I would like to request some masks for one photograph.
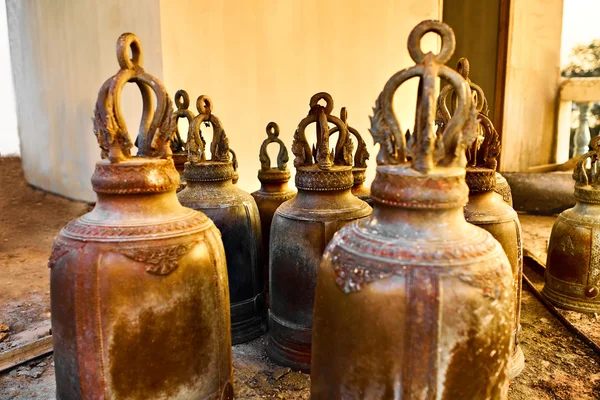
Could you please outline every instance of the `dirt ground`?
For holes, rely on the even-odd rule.
[[[8,324],[9,332],[0,332],[0,353],[49,334],[49,273],[46,263],[54,238],[62,226],[71,219],[86,212],[90,208],[87,204],[70,201],[33,188],[26,184],[22,176],[19,158],[0,158],[0,324]],[[600,399],[600,357],[560,324],[531,293],[524,291],[523,296],[522,326],[523,330],[521,341],[526,361],[525,371],[511,384],[509,400],[577,400]],[[299,400],[309,398],[310,379],[307,375],[271,364],[265,353],[265,336],[252,342],[233,347],[236,399],[254,399],[258,398]],[[52,399],[56,396],[52,355],[50,355],[0,374],[0,399]],[[535,241],[541,250],[549,221],[532,229],[528,220],[524,224],[524,244]],[[597,333],[596,317],[579,314],[571,317],[588,320]],[[522,216],[525,221],[532,217]]]

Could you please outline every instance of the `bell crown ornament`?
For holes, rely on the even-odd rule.
[[[341,121],[345,124],[349,134],[353,135],[358,143],[354,154],[352,171],[354,178],[354,184],[363,183],[366,179],[366,175],[367,161],[370,156],[365,142],[358,130],[348,125],[348,112],[346,107],[342,107],[340,114]],[[330,132],[331,135],[339,131],[335,126]]]
[[[192,111],[189,110],[190,101],[188,93],[184,90],[178,90],[175,95],[175,104],[177,108],[172,116],[175,120],[175,134],[171,143],[171,149],[173,153],[182,152],[186,152],[186,141],[183,140],[180,134],[179,129],[177,125],[177,121],[181,118],[186,118],[190,125],[195,117]]]
[[[352,142],[348,135],[347,125],[339,118],[331,114],[334,107],[333,98],[327,93],[321,92],[312,96],[309,103],[310,109],[308,115],[301,120],[295,132],[291,150],[295,156],[294,163],[296,170],[296,185],[299,189],[310,190],[338,190],[347,189],[353,187],[352,168]],[[311,149],[306,138],[306,127],[313,123],[316,127],[316,143]],[[330,149],[330,122],[338,129],[338,138],[334,149]],[[318,103],[322,100],[326,102],[324,106]]]
[[[223,181],[232,179],[235,174],[235,167],[229,153],[233,154],[233,160],[237,165],[237,159],[234,152],[230,148],[228,139],[220,119],[212,113],[213,107],[213,102],[207,95],[202,95],[197,98],[196,107],[199,113],[192,121],[189,126],[187,147],[188,153],[188,159],[184,174],[186,181]],[[202,134],[202,124],[213,127],[213,136],[210,145],[210,158],[207,160],[206,142]]]
[[[469,85],[459,73],[444,65],[452,56],[455,46],[455,38],[452,29],[440,21],[426,20],[417,25],[410,34],[408,40],[408,52],[417,65],[399,71],[390,78],[377,99],[370,130],[375,143],[379,143],[380,147],[377,157],[378,172],[371,188],[371,198],[382,203],[410,208],[447,208],[465,204],[468,196],[468,189],[464,183],[466,159],[465,150],[477,136],[477,110],[473,102]],[[401,84],[414,77],[419,77],[415,125],[412,133],[403,134],[392,106],[394,94]],[[444,78],[451,86],[457,98],[454,114],[445,126],[443,135],[437,135],[435,129],[435,115],[436,111],[435,90],[437,77]],[[438,33],[441,40],[441,51],[437,54],[421,52],[420,42],[423,36],[430,32]],[[433,180],[437,181],[435,185],[428,184]]]
[[[118,39],[116,48],[117,58],[120,68],[117,73],[104,82],[99,91],[93,117],[93,130],[101,150],[102,161],[98,163],[92,179],[93,188],[98,193],[121,194],[171,191],[178,186],[178,177],[171,158],[170,142],[175,131],[176,120],[172,118],[173,108],[172,102],[163,84],[155,77],[145,72],[143,66],[143,53],[140,41],[134,33],[124,33]],[[121,108],[121,95],[123,88],[129,82],[136,83],[140,90],[143,102],[143,110],[139,130],[135,144],[138,148],[137,155],[132,156],[131,152],[132,144]],[[152,98],[156,96],[156,107]],[[130,48],[132,57],[127,54]],[[126,176],[126,180],[121,179]]]
[[[289,160],[288,150],[283,142],[279,137],[280,131],[279,126],[274,122],[269,122],[266,128],[267,138],[262,142],[259,153],[259,160],[261,164],[261,168],[258,172],[258,178],[261,183],[278,182],[287,182],[290,177],[290,172],[287,167],[287,163]],[[271,160],[268,154],[267,149],[268,145],[272,143],[279,144],[279,150],[276,161],[277,165],[275,168],[271,167]]]
[[[575,190],[574,194],[577,200],[588,203],[600,204],[600,136],[593,138],[591,145],[591,150],[582,156],[577,163],[573,173],[573,178],[575,181]]]
[[[496,185],[495,173],[497,168],[501,146],[498,134],[488,115],[489,109],[485,94],[481,87],[469,79],[470,67],[468,59],[463,57],[459,59],[456,70],[465,80],[469,84],[477,113],[477,137],[466,150],[467,166],[466,182],[472,192],[488,191],[493,190]],[[438,128],[438,135],[443,135],[446,126],[452,117],[451,109],[453,109],[456,101],[454,89],[451,85],[446,85],[441,91],[437,102],[438,106],[437,110],[436,121]],[[448,106],[449,95],[451,107]]]

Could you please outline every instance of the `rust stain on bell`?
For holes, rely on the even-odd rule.
[[[600,312],[600,186],[599,179],[600,137],[595,137],[593,141],[591,151],[581,157],[574,170],[575,189],[574,194],[577,202],[573,208],[563,211],[558,217],[552,229],[548,250],[547,262],[545,274],[545,283],[542,293],[548,300],[558,307],[581,312],[594,313]]]
[[[212,113],[213,103],[207,96],[199,96],[196,105],[199,113],[190,125],[188,133],[188,161],[185,165],[184,175],[188,186],[177,195],[183,205],[203,212],[213,221],[221,233],[227,261],[231,307],[232,344],[244,343],[261,335],[266,331],[265,294],[263,271],[260,217],[253,197],[233,183],[235,172],[234,166],[237,162],[235,154],[231,149],[221,121]],[[201,131],[202,125],[211,125],[213,129],[213,136],[210,146],[210,160],[207,156],[206,142]]]
[[[252,193],[258,207],[260,215],[262,229],[263,249],[265,288],[269,287],[268,269],[270,234],[270,229],[274,214],[278,207],[284,202],[291,199],[296,195],[296,191],[288,187],[288,182],[290,178],[290,172],[286,165],[289,160],[289,155],[284,143],[279,138],[279,127],[275,122],[271,122],[266,126],[267,139],[264,140],[260,148],[259,155],[259,160],[261,164],[261,168],[258,172],[258,178],[261,183],[260,189]],[[279,147],[275,168],[271,167],[271,160],[267,151],[267,146],[272,143],[278,145]]]
[[[486,97],[481,87],[471,81],[469,77],[470,69],[469,61],[465,57],[458,60],[457,70],[470,86],[475,99],[479,122],[478,129],[479,134],[475,141],[466,151],[467,158],[466,181],[470,191],[469,196],[469,201],[464,208],[466,221],[487,230],[502,246],[511,264],[513,275],[515,325],[509,371],[509,376],[512,380],[521,372],[524,366],[524,356],[519,344],[520,318],[523,260],[523,256],[521,228],[517,213],[505,200],[502,195],[496,192],[497,176],[496,170],[501,149],[499,136],[488,116],[489,110]],[[441,91],[438,100],[437,116],[436,121],[439,127],[438,134],[443,134],[444,127],[451,121],[451,113],[448,106],[448,96],[455,98],[453,86],[448,84]]]
[[[50,259],[51,306],[57,399],[97,399],[232,398],[232,364],[227,273],[223,246],[217,228],[204,214],[181,206],[176,197],[179,178],[173,162],[169,143],[174,134],[177,121],[170,98],[161,82],[143,70],[141,45],[135,34],[125,33],[117,41],[117,53],[120,70],[103,84],[99,92],[94,117],[94,130],[101,148],[102,160],[97,163],[92,178],[93,187],[97,194],[97,202],[93,211],[67,224],[61,231],[54,245]],[[127,82],[135,82],[141,90],[145,110],[137,142],[138,156],[131,156],[132,145],[119,105],[121,91]],[[157,107],[152,111],[153,96]]]
[[[342,120],[331,114],[334,106],[332,97],[326,93],[318,93],[311,97],[309,115],[300,122],[295,132],[292,148],[296,170],[295,182],[298,190],[296,197],[283,203],[275,212],[270,233],[270,301],[268,355],[277,364],[307,371],[310,367],[313,309],[317,267],[326,246],[336,231],[349,222],[365,217],[371,213],[371,207],[351,193],[354,182],[352,172],[352,145],[346,125]],[[316,143],[311,149],[306,138],[305,131],[308,125],[314,123],[316,127]],[[330,150],[329,142],[330,134],[329,123],[336,126],[339,131],[335,148]],[[319,105],[320,100],[326,105]]]
[[[457,73],[443,64],[451,57],[455,46],[454,34],[448,26],[438,21],[424,21],[414,28],[408,39],[408,50],[416,65],[398,72],[390,78],[376,102],[370,130],[375,142],[380,145],[376,178],[371,186],[371,196],[374,206],[372,217],[345,226],[337,233],[326,249],[318,270],[315,300],[311,379],[311,399],[389,398],[445,400],[466,399],[508,399],[508,363],[514,323],[513,280],[510,264],[500,245],[487,231],[466,222],[463,210],[469,191],[465,181],[465,151],[477,135],[477,114],[467,82]],[[392,104],[395,92],[402,83],[413,77],[420,78],[414,132],[405,136],[394,113]],[[436,77],[442,77],[452,85],[457,96],[455,113],[439,137],[434,130]],[[422,54],[420,40],[427,32],[434,32],[441,36],[441,52]]]

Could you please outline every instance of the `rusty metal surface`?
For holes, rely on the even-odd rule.
[[[97,163],[92,182],[99,199],[91,212],[71,222],[62,229],[54,245],[50,259],[51,310],[58,399],[96,398],[196,398],[219,399],[232,389],[232,371],[227,274],[223,248],[217,229],[205,215],[181,206],[175,193],[180,181],[172,160],[169,142],[174,133],[176,120],[173,116],[172,103],[162,83],[142,70],[142,45],[134,34],[122,34],[117,43],[117,53],[120,70],[101,87],[95,109],[94,130],[101,148],[103,160]],[[120,93],[127,82],[136,82],[142,94],[144,111],[137,140],[138,156],[131,157],[131,142],[120,109]],[[156,99],[156,109],[152,109],[153,95]]]
[[[415,27],[409,37],[408,51],[417,64],[392,76],[377,100],[370,132],[380,147],[376,177],[370,189],[375,206],[371,217],[343,227],[329,244],[318,269],[314,319],[311,399],[393,398],[412,399],[506,399],[508,391],[508,364],[514,320],[512,268],[499,243],[486,231],[466,222],[463,210],[468,198],[468,188],[465,182],[465,151],[477,135],[476,110],[471,100],[469,86],[459,74],[444,65],[454,51],[454,34],[448,26],[438,21],[424,21]],[[393,97],[400,84],[413,77],[420,77],[416,122],[412,134],[404,135],[393,111]],[[457,97],[457,108],[441,136],[434,131],[435,83],[438,75],[453,84]],[[441,52],[423,54],[420,49],[421,38],[430,31],[441,35]]]
[[[231,327],[233,344],[242,343],[262,335],[266,331],[265,294],[263,271],[260,217],[254,198],[231,182],[235,175],[233,163],[229,157],[232,152],[221,122],[212,112],[213,102],[206,96],[200,96],[197,101],[198,116],[191,122],[188,134],[188,161],[185,165],[184,175],[188,186],[178,194],[179,201],[185,206],[201,211],[211,219],[220,231],[226,255],[231,306]],[[209,124],[213,126],[213,137],[210,145],[212,159],[206,160],[206,143],[201,131],[202,124]]]
[[[554,306],[581,312],[600,312],[600,194],[599,173],[600,137],[594,139],[592,149],[579,160],[572,175],[575,182],[575,198],[577,202],[574,207],[564,211],[559,215],[553,227],[549,242],[545,283],[542,293]]]
[[[510,380],[515,377],[524,369],[524,358],[522,350],[519,346],[520,317],[523,267],[523,249],[521,228],[517,214],[496,191],[496,185],[498,178],[496,171],[501,148],[499,136],[488,116],[489,111],[484,91],[469,79],[470,67],[469,60],[463,57],[459,59],[456,69],[469,85],[476,101],[476,107],[478,114],[479,128],[479,135],[472,145],[467,148],[467,156],[466,181],[469,188],[469,200],[464,208],[465,216],[467,221],[488,231],[501,245],[511,264],[513,276],[515,322],[509,372]],[[450,121],[452,104],[448,107],[448,96],[455,97],[452,85],[447,85],[441,91],[437,101],[438,105],[436,122],[441,129],[437,134],[443,134],[443,129]]]
[[[275,363],[306,371],[310,369],[313,309],[317,267],[326,245],[340,228],[349,222],[365,217],[371,213],[371,207],[350,193],[353,185],[352,166],[352,143],[348,136],[348,129],[343,121],[331,114],[334,106],[331,96],[326,93],[318,93],[311,98],[309,115],[301,121],[295,133],[292,148],[295,159],[297,196],[281,205],[275,213],[271,227],[270,246],[270,306],[269,323],[270,335],[266,351]],[[305,129],[312,122],[316,127],[316,144],[311,148],[306,140]],[[330,135],[329,122],[338,127],[338,137],[334,151],[330,152],[329,140]],[[325,106],[320,105],[318,101],[325,101]]]
[[[270,122],[266,128],[267,137],[261,145],[259,153],[259,159],[261,164],[261,168],[258,172],[258,178],[261,184],[260,189],[252,193],[257,205],[260,216],[262,233],[265,288],[267,289],[267,306],[268,304],[269,272],[268,264],[269,256],[270,231],[272,221],[276,210],[283,203],[296,195],[296,191],[288,187],[288,182],[291,175],[287,165],[289,158],[287,149],[279,137],[280,130],[278,125],[274,122]],[[276,162],[276,167],[271,167],[271,161],[267,151],[267,146],[272,143],[279,145],[279,150]]]

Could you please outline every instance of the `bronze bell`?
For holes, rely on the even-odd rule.
[[[477,113],[471,100],[469,86],[459,74],[443,64],[451,57],[455,44],[454,32],[440,21],[424,21],[414,28],[408,39],[408,51],[417,65],[403,70],[392,76],[377,99],[370,130],[375,142],[380,144],[376,177],[371,187],[374,210],[371,217],[343,227],[328,245],[318,269],[315,300],[311,379],[311,399],[316,400],[327,399],[506,399],[508,391],[508,363],[513,326],[513,282],[510,264],[500,245],[487,231],[466,222],[463,209],[468,199],[468,188],[465,182],[465,150],[476,137]],[[393,111],[393,95],[402,83],[413,77],[420,77],[414,131],[406,139]],[[452,84],[457,95],[457,108],[441,137],[434,130],[435,87],[438,76]],[[421,53],[420,40],[429,31],[441,35],[441,49],[438,55]]]
[[[515,326],[513,333],[513,341],[509,369],[509,376],[511,380],[521,372],[524,366],[524,356],[519,344],[520,316],[523,264],[523,254],[520,223],[517,214],[514,209],[505,202],[501,195],[495,192],[497,180],[496,170],[501,149],[499,136],[488,116],[489,110],[486,97],[481,87],[471,81],[469,77],[470,67],[469,62],[465,57],[458,60],[457,70],[467,82],[475,96],[479,122],[478,128],[480,133],[475,142],[467,150],[466,182],[469,187],[469,201],[464,208],[465,216],[467,221],[488,231],[502,246],[511,264],[513,275]],[[438,100],[438,134],[443,134],[443,130],[452,118],[447,105],[447,98],[450,94],[454,95],[454,88],[450,85],[446,85],[441,91]]]
[[[357,148],[354,157],[354,162],[352,170],[354,184],[351,190],[354,195],[372,206],[372,202],[370,198],[370,188],[363,186],[366,179],[367,160],[369,159],[369,155],[366,144],[361,135],[355,128],[349,126],[347,122],[348,115],[347,110],[344,106],[340,114],[340,118],[347,128],[349,133],[353,135],[357,142]],[[330,134],[332,134],[338,131],[337,127],[333,127]]]
[[[102,151],[102,159],[96,165],[91,184],[97,194],[97,203],[91,212],[67,224],[56,239],[50,260],[51,307],[57,399],[121,398],[126,399],[193,398],[233,398],[228,285],[224,250],[218,230],[204,214],[181,206],[175,195],[180,181],[168,147],[178,119],[173,116],[172,103],[162,83],[142,69],[143,54],[140,42],[134,34],[124,33],[117,41],[117,53],[120,70],[103,84],[99,92],[94,115],[94,131]],[[130,155],[132,145],[120,108],[120,93],[127,82],[135,82],[142,93],[144,107],[136,157]],[[156,100],[156,109],[152,110],[153,96]]]
[[[512,209],[513,205],[512,192],[510,187],[505,177],[498,172],[496,172],[495,175],[496,184],[494,190],[497,193],[502,196],[504,202],[508,204]]]
[[[600,313],[600,182],[599,163],[600,155],[600,137],[595,137],[592,142],[592,150],[581,157],[574,170],[575,190],[576,205],[560,214],[553,226],[548,249],[547,266],[545,273],[545,283],[542,293],[548,300],[558,307],[586,313]]]
[[[295,132],[292,148],[295,158],[297,195],[280,206],[275,213],[271,227],[270,246],[270,303],[269,326],[270,334],[266,352],[275,363],[306,371],[310,368],[313,309],[317,267],[325,247],[336,231],[349,222],[368,216],[372,211],[370,206],[350,193],[353,185],[352,166],[352,142],[348,136],[348,130],[343,121],[331,114],[334,106],[331,96],[326,93],[318,93],[311,98],[309,115],[300,122]],[[316,124],[316,147],[311,148],[306,140],[305,129],[311,122]],[[334,151],[329,148],[329,122],[340,130]],[[318,104],[323,99],[325,106]]]
[[[175,102],[177,109],[174,114],[175,118],[175,134],[171,143],[172,156],[176,169],[180,176],[180,184],[177,193],[185,188],[186,184],[184,177],[184,166],[188,159],[188,155],[186,147],[186,143],[181,137],[177,123],[180,118],[186,118],[190,125],[195,116],[193,114],[189,109],[189,104],[190,102],[188,93],[184,90],[178,90],[175,95]]]
[[[288,152],[284,144],[279,137],[279,127],[275,122],[271,122],[266,126],[267,139],[264,140],[260,148],[259,157],[261,168],[258,172],[258,178],[261,183],[260,189],[252,193],[258,207],[260,215],[262,229],[263,249],[265,287],[268,291],[269,284],[268,269],[270,229],[274,214],[278,207],[284,202],[292,198],[296,195],[296,191],[288,187],[288,182],[290,178],[290,172],[287,167],[287,163],[289,159]],[[267,151],[267,146],[272,143],[279,144],[279,150],[277,158],[277,167],[271,168],[271,161]]]
[[[256,338],[266,331],[265,310],[265,296],[261,250],[261,230],[259,213],[253,197],[232,183],[234,171],[230,155],[229,142],[220,120],[212,113],[213,103],[207,96],[200,96],[197,101],[198,114],[190,126],[188,134],[188,161],[185,166],[185,178],[188,186],[177,195],[183,205],[201,211],[211,218],[221,233],[226,255],[229,281],[231,308],[232,342],[238,344]],[[210,146],[211,158],[207,161],[206,146],[201,130],[202,124],[211,124],[213,129],[213,138]]]

